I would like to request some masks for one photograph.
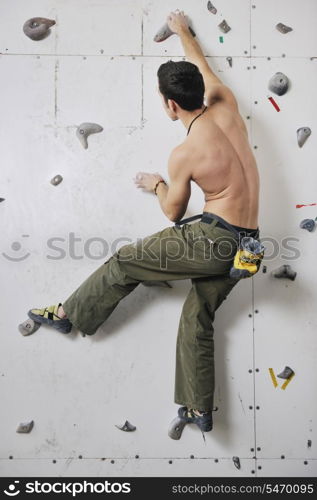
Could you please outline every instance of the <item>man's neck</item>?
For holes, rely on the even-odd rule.
[[[205,108],[205,105],[202,106],[202,107],[192,111],[180,110],[178,114],[179,118],[183,124],[186,129],[187,131],[189,127],[191,122],[193,121],[193,119],[203,112]]]

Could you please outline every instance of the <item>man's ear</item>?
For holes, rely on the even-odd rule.
[[[178,110],[178,106],[179,107],[177,103],[172,99],[168,99],[167,105],[168,103],[168,108],[174,113],[176,114]]]

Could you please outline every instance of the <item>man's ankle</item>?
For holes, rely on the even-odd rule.
[[[67,317],[67,316],[62,306],[63,305],[59,306],[57,313],[58,316],[62,319],[66,319]]]

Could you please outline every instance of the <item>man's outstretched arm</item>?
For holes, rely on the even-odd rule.
[[[230,89],[224,84],[212,70],[208,64],[206,59],[197,40],[193,37],[189,29],[187,19],[183,12],[171,12],[167,19],[168,25],[172,31],[179,35],[187,60],[197,66],[203,77],[205,86],[205,94],[206,104],[208,105],[212,104],[215,100],[223,100],[233,107],[238,109],[238,104],[234,95]]]

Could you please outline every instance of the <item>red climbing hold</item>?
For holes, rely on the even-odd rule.
[[[268,98],[274,107],[279,113],[280,109],[278,105],[274,99],[273,97],[268,97]]]
[[[302,204],[298,204],[297,203],[296,208],[299,208],[307,206],[316,206],[317,204],[317,203],[314,203],[310,204],[306,204],[308,205]]]

